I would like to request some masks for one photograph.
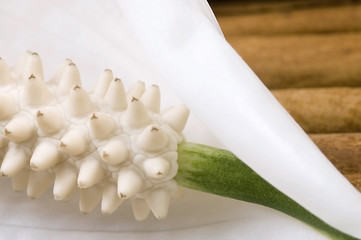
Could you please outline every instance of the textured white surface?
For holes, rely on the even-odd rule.
[[[35,201],[28,200],[25,195],[12,192],[10,181],[0,178],[0,184],[2,193],[0,197],[0,212],[2,216],[0,223],[1,239],[62,239],[66,237],[80,239],[97,239],[125,237],[132,239],[155,239],[171,237],[173,239],[220,239],[260,239],[325,239],[324,237],[305,225],[280,213],[259,206],[187,190],[184,199],[172,203],[167,220],[159,221],[152,219],[139,223],[134,220],[129,206],[125,205],[115,214],[110,216],[103,216],[98,212],[85,216],[79,215],[77,203],[73,201],[65,204],[54,201],[50,193]],[[104,69],[109,68],[129,86],[131,82],[141,80],[151,83],[157,83],[162,89],[163,107],[180,102],[172,91],[166,92],[168,79],[163,77],[159,72],[164,70],[156,68],[152,65],[162,60],[145,54],[143,49],[124,18],[124,14],[115,1],[48,1],[42,0],[26,1],[17,0],[13,1],[2,1],[0,11],[0,49],[1,57],[11,64],[25,50],[37,51],[44,60],[45,78],[48,79],[63,59],[69,58],[76,62],[81,72],[82,79],[89,90]],[[175,15],[155,14],[159,2],[143,1],[144,6],[137,7],[163,21],[190,16],[195,18],[194,11],[202,9],[209,20],[213,16],[206,9],[191,1],[182,6]],[[196,117],[192,114],[185,130],[187,140],[220,146],[220,142],[213,135]],[[204,43],[216,34],[215,40],[219,41],[221,50],[226,44],[212,19],[199,34],[212,32],[212,35],[204,35],[203,39],[193,38],[198,43]],[[181,70],[173,76],[176,81],[181,76],[179,86],[183,78],[201,79],[203,73],[212,67],[205,65],[193,72]],[[172,35],[173,46],[182,45],[183,35],[191,30],[188,25],[177,25],[179,35]],[[198,101],[194,96],[201,95],[205,96],[212,86],[206,85],[202,90],[189,88],[189,96],[193,96],[189,101]],[[210,52],[203,56],[198,56],[195,50],[191,59],[184,59],[178,64],[206,59],[212,60],[214,56]],[[238,67],[239,58],[232,54],[224,63],[234,67]],[[196,30],[204,26],[202,20],[192,23]],[[160,44],[155,46],[163,58],[165,48]],[[207,96],[208,105],[220,100]],[[219,72],[214,76],[220,80],[227,73]],[[204,14],[196,14],[200,19],[204,19]],[[198,109],[194,107],[195,114],[199,116]],[[134,16],[141,20],[144,16],[140,15]],[[241,85],[238,90],[243,91]],[[194,37],[201,36],[195,33]],[[242,135],[238,133],[235,138]]]

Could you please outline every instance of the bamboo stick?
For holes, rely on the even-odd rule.
[[[266,36],[230,37],[228,41],[250,66],[265,84],[269,88],[273,89],[280,88],[303,87],[356,86],[361,86],[361,32],[356,33],[344,33],[321,35]]]
[[[361,132],[361,88],[320,88],[318,89],[293,89],[273,90],[272,92],[277,99],[305,131],[309,133],[334,133],[357,132]]]
[[[278,34],[311,33],[325,33],[334,32],[357,31],[361,30],[361,4],[356,4],[344,3],[340,6],[334,1],[328,2],[292,1],[293,2],[263,3],[241,3],[234,3],[228,4],[228,10],[222,9],[222,5],[218,5],[218,13],[216,4],[214,8],[219,23],[226,36],[262,35]]]

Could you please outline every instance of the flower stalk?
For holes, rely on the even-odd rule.
[[[229,151],[208,146],[189,142],[178,145],[178,152],[179,156],[178,160],[179,168],[176,178],[177,183],[185,187],[222,196],[266,206],[282,212],[304,222],[332,239],[338,240],[357,239],[334,228],[315,216],[290,198],[278,190],[266,181]]]

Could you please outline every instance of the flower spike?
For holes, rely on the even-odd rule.
[[[109,69],[105,69],[104,71],[99,78],[98,81],[93,89],[92,93],[98,97],[104,97],[104,96],[108,89],[110,83],[114,78],[113,72]]]
[[[127,107],[127,103],[125,91],[122,82],[119,78],[115,78],[110,84],[109,88],[105,95],[105,99],[106,103],[108,103],[110,107],[113,111],[124,111]]]
[[[106,113],[96,112],[97,113],[92,113],[88,123],[89,128],[91,135],[97,139],[98,139],[102,140],[107,138],[113,134],[116,128],[116,123],[111,115]]]
[[[24,63],[23,78],[26,81],[29,77],[29,76],[33,75],[37,78],[41,79],[42,80],[44,79],[42,63],[40,57],[38,53],[34,52],[32,52],[32,53],[28,55]]]
[[[63,162],[56,167],[55,172],[55,178],[53,190],[53,195],[55,200],[66,200],[75,188],[76,187],[77,173],[76,169],[70,164],[66,162]]]
[[[96,184],[97,183],[104,177],[105,171],[102,166],[99,160],[94,158],[95,157],[88,157],[84,159],[83,159],[81,164],[77,181],[78,187],[82,189],[83,188],[88,188]]]
[[[62,76],[60,76],[58,84],[58,89],[59,89],[61,93],[65,94],[69,92],[75,85],[81,85],[80,73],[77,67],[74,63],[70,62],[64,68],[61,74],[58,74]]]
[[[8,149],[6,154],[1,165],[1,174],[2,176],[11,177],[15,175],[21,171],[27,164],[29,160],[29,157],[24,150],[17,147],[12,144],[11,144]]]
[[[137,98],[133,97],[130,101],[124,117],[128,125],[134,128],[140,128],[145,126],[151,122],[151,119],[143,103]]]
[[[115,183],[108,183],[104,188],[102,197],[101,208],[102,214],[107,215],[111,214],[112,213],[123,203],[124,199],[119,198],[117,192],[117,187]]]
[[[141,99],[140,98],[143,94],[145,90],[145,86],[144,82],[140,81],[138,81],[128,90],[127,95],[127,102],[132,101],[133,98]]]
[[[155,113],[159,113],[160,111],[160,90],[158,86],[156,85],[151,85],[151,86],[147,88],[145,92],[142,96],[141,99],[144,104],[151,112]]]
[[[5,136],[10,140],[15,142],[18,143],[24,142],[35,136],[35,132],[34,125],[31,120],[28,119],[28,117],[15,117],[17,118],[13,118],[5,127],[3,132]]]
[[[189,110],[185,105],[181,104],[181,105],[176,106],[171,109],[168,111],[162,116],[163,120],[167,122],[174,130],[179,132],[183,130],[189,116]]]

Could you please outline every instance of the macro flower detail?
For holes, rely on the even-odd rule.
[[[4,61],[0,58],[0,138],[1,176],[12,178],[12,184],[15,191],[26,191],[29,198],[38,198],[52,185],[55,200],[68,201],[79,191],[79,207],[81,212],[90,213],[100,202],[102,214],[112,214],[126,199],[130,199],[135,218],[140,221],[146,219],[151,211],[159,220],[166,217],[171,197],[179,196],[180,189],[174,179],[178,170],[177,155],[177,145],[184,141],[183,131],[190,111],[183,105],[168,108],[164,110],[160,110],[160,92],[158,86],[152,85],[146,88],[144,82],[137,82],[126,92],[122,82],[119,78],[114,78],[112,71],[107,69],[102,73],[94,89],[89,92],[82,87],[78,68],[70,59],[65,59],[51,80],[45,83],[41,60],[38,54],[27,51],[20,59],[14,68],[9,68]]]

